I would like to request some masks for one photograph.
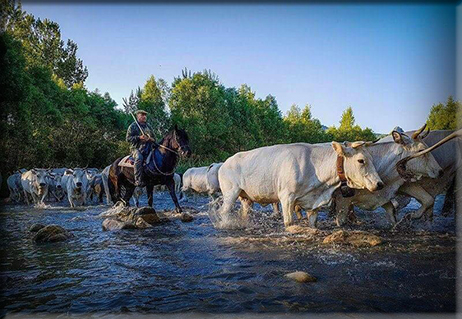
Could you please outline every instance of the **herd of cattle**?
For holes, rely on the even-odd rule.
[[[375,142],[333,143],[312,144],[302,143],[273,145],[235,154],[222,163],[214,163],[205,167],[190,168],[182,175],[174,173],[175,189],[180,198],[185,198],[184,192],[189,191],[210,195],[221,194],[224,200],[219,212],[223,216],[229,214],[237,199],[241,202],[240,218],[245,219],[254,202],[264,205],[272,204],[275,215],[279,213],[281,203],[283,220],[286,227],[293,223],[294,212],[301,219],[300,211],[304,210],[312,226],[316,226],[317,213],[319,209],[328,206],[335,209],[338,224],[343,225],[354,206],[369,210],[384,208],[391,223],[396,223],[396,212],[408,203],[411,196],[421,203],[419,210],[413,213],[413,217],[419,218],[425,214],[431,215],[436,196],[447,191],[445,209],[450,208],[454,199],[455,178],[461,163],[461,148],[460,131],[424,131],[424,127],[416,131],[404,132],[395,129],[391,135]],[[112,204],[108,184],[109,165],[105,170],[74,168],[20,170],[7,178],[11,201],[42,204],[46,201],[61,201],[66,197],[71,207],[90,204],[96,197],[101,203],[105,194],[107,204]],[[135,204],[138,205],[141,189],[134,193]],[[342,186],[354,191],[346,195]]]
[[[98,203],[103,203],[103,198],[106,197],[106,204],[112,204],[111,197],[109,192],[108,177],[110,165],[101,171],[96,168],[76,168],[72,169],[64,168],[42,169],[36,168],[29,170],[21,169],[8,177],[7,182],[10,194],[10,200],[15,203],[23,202],[27,204],[43,205],[46,202],[61,202],[67,199],[71,207],[83,206],[93,203],[96,199]],[[143,194],[143,190],[137,189],[133,195],[135,206],[139,206],[139,198]],[[181,181],[180,175],[175,174],[174,179],[177,185],[176,190],[180,192],[179,188]]]

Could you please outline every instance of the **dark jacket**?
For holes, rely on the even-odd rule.
[[[132,151],[136,149],[140,150],[145,151],[146,147],[147,144],[151,145],[151,142],[144,142],[139,139],[142,134],[136,122],[134,122],[127,128],[126,140],[130,145],[130,150]],[[146,124],[148,123],[142,124],[140,123],[141,128],[143,129],[144,133],[149,135],[152,137],[154,136],[153,131],[153,130],[150,125]]]

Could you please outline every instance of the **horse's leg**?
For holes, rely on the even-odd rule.
[[[148,184],[146,187],[147,194],[148,200],[148,205],[151,207],[153,207],[153,195],[154,185],[152,184]]]
[[[132,196],[135,189],[136,188],[132,185],[128,183],[124,183],[125,191],[124,197],[123,200],[126,204],[128,206],[130,206],[130,200]]]
[[[174,202],[176,208],[176,212],[178,213],[182,213],[182,210],[179,204],[175,191],[175,184],[173,178],[167,180],[166,185],[169,191],[170,195]]]

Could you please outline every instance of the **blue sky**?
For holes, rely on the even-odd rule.
[[[119,105],[132,89],[143,85],[150,75],[172,82],[185,66],[192,71],[212,70],[226,87],[237,87],[245,83],[262,98],[269,94],[275,96],[283,115],[294,102],[301,107],[311,104],[313,115],[325,125],[338,125],[342,111],[349,106],[353,107],[357,124],[370,127],[377,132],[388,132],[397,124],[406,130],[416,128],[423,124],[432,105],[446,100],[449,95],[455,95],[455,43],[456,9],[454,5],[316,5],[312,4],[300,5],[212,5],[108,4],[41,4],[25,3],[22,8],[37,17],[50,19],[59,23],[63,37],[73,39],[79,46],[78,54],[90,71],[85,85],[91,90],[98,89],[103,92],[109,92]]]

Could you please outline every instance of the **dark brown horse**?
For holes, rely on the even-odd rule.
[[[176,207],[176,212],[182,213],[182,211],[175,193],[175,184],[173,178],[174,171],[180,156],[183,157],[189,157],[191,153],[188,136],[186,132],[176,127],[168,133],[161,141],[158,147],[152,147],[151,154],[145,158],[145,163],[143,167],[144,180],[146,184],[149,206],[153,207],[153,189],[155,185],[166,185],[168,189]],[[134,167],[122,167],[118,165],[122,158],[118,158],[112,165],[109,171],[109,187],[112,199],[114,204],[121,200],[127,207],[135,189],[134,182]],[[124,189],[123,196],[121,190]]]

